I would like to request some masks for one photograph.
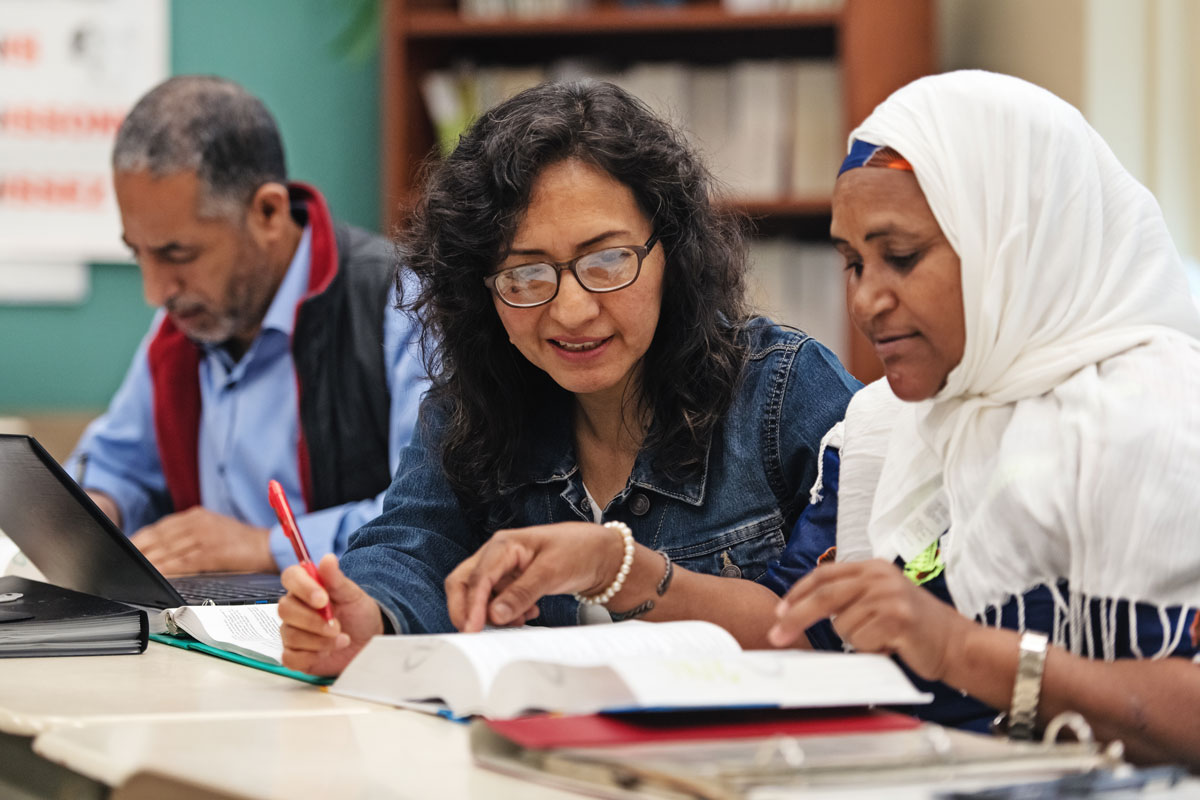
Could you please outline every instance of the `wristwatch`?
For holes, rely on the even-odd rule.
[[[1008,721],[1008,733],[1010,739],[1028,741],[1034,738],[1041,685],[1048,646],[1048,637],[1044,634],[1032,631],[1023,632],[1020,642],[1019,656]]]

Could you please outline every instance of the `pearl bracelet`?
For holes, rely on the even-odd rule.
[[[619,592],[631,569],[635,549],[632,531],[625,523],[617,521],[604,522],[604,527],[615,530],[623,537],[624,553],[621,565],[612,583],[600,593],[585,597],[577,592],[573,596],[579,602],[586,605],[598,605],[603,606],[608,602]]]

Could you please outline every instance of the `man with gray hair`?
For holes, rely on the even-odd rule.
[[[113,154],[114,184],[126,243],[140,267],[146,301],[160,309],[108,411],[88,428],[73,455],[81,485],[165,575],[211,571],[277,571],[296,560],[267,499],[268,480],[279,480],[288,492],[314,559],[344,549],[349,533],[379,513],[399,452],[410,438],[425,380],[414,326],[395,309],[394,250],[385,239],[333,221],[317,189],[287,180],[282,142],[274,120],[262,102],[229,80],[183,75],[160,84],[137,103],[119,130]]]

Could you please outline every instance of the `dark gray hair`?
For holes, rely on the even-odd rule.
[[[112,165],[115,172],[147,171],[156,177],[184,171],[196,171],[202,187],[199,213],[206,216],[235,216],[244,209],[260,186],[271,181],[286,182],[286,168],[282,142],[275,120],[262,102],[233,81],[211,76],[179,76],[164,81],[140,99],[121,124],[113,150]]]

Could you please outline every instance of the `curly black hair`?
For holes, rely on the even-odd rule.
[[[511,345],[482,278],[496,270],[527,208],[534,183],[546,167],[573,158],[603,170],[629,188],[660,239],[665,259],[661,315],[651,344],[643,359],[636,409],[652,421],[644,443],[657,470],[679,479],[703,471],[707,442],[731,403],[746,356],[736,331],[747,318],[745,299],[746,241],[744,218],[715,203],[717,188],[711,174],[680,133],[624,90],[605,82],[547,83],[523,92],[485,112],[461,138],[454,152],[429,170],[422,195],[400,240],[402,259],[421,281],[418,297],[402,305],[416,315],[426,332],[425,362],[432,379],[430,396],[446,413],[442,458],[446,474],[459,496],[483,503],[520,481],[520,465],[543,414],[570,408],[570,395]]]

